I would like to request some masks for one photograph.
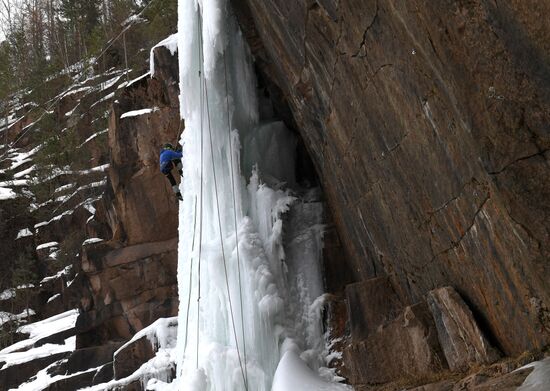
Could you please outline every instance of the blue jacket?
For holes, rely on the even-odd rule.
[[[166,174],[167,173],[172,169],[172,160],[181,159],[182,157],[182,153],[167,149],[163,149],[160,154],[160,168],[161,172]]]

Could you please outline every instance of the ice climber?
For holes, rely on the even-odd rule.
[[[182,174],[182,161],[181,163],[182,154],[179,149],[174,149],[173,145],[169,143],[165,143],[160,153],[160,169],[163,174],[167,177],[178,200],[182,201],[183,199],[179,189],[179,187],[171,171],[175,167],[177,168],[181,178]]]

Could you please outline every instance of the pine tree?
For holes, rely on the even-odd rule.
[[[71,40],[73,45],[76,49],[76,53],[72,53],[76,62],[84,57],[89,55],[89,47],[92,39],[94,38],[96,31],[100,26],[100,12],[101,0],[61,0],[59,10],[61,18],[66,21],[65,24],[68,32],[72,35]]]
[[[12,273],[12,285],[17,288],[17,295],[20,296],[19,292],[23,292],[22,299],[24,300],[24,304],[27,311],[27,316],[29,316],[30,294],[30,287],[37,283],[38,275],[36,261],[26,254],[19,254],[16,260],[13,272]]]

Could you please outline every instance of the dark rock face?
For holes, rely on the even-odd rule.
[[[112,362],[114,352],[123,344],[121,343],[110,343],[100,346],[80,349],[73,352],[68,359],[65,367],[67,374],[72,374],[89,370],[91,368],[96,368],[106,364]]]
[[[379,329],[392,321],[399,315],[402,310],[403,306],[393,289],[388,277],[379,277],[362,282],[350,284],[346,287],[346,295],[349,308],[348,310],[351,315],[350,321],[352,338],[357,341],[365,338]],[[356,311],[357,308],[361,308],[363,311]]]
[[[326,275],[329,288],[387,275],[396,294],[404,305],[419,303],[430,290],[452,284],[468,304],[482,329],[506,355],[516,355],[526,350],[540,348],[549,342],[550,275],[550,187],[549,176],[550,118],[550,25],[540,16],[550,14],[550,4],[544,0],[496,2],[481,0],[467,2],[378,0],[359,1],[347,0],[334,1],[236,0],[232,2],[261,74],[274,85],[275,93],[286,101],[320,176],[347,257],[340,257],[341,269],[351,271],[352,276]],[[361,318],[362,307],[351,307],[350,319]],[[345,281],[331,281],[331,276],[349,279]]]

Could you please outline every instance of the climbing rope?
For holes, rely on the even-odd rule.
[[[204,170],[203,147],[204,123],[203,119],[204,109],[203,111],[204,103],[203,82],[202,71],[203,63],[202,32],[200,11],[200,7],[198,10],[198,17],[199,21],[197,25],[198,32],[199,56],[199,68],[198,73],[200,89],[200,211],[199,244],[198,269],[198,285],[197,308],[197,323],[196,330],[197,334],[196,353],[196,367],[198,370],[199,354],[200,330],[200,310],[201,288],[201,269],[202,247],[203,210],[203,182]]]
[[[188,299],[187,303],[186,324],[185,332],[184,353],[187,349],[188,339],[188,330],[190,309],[191,297],[192,285],[193,263],[193,258],[195,242],[196,237],[197,205],[197,196],[195,196],[194,205],[194,215],[193,234],[191,254],[190,264],[189,281]]]
[[[210,113],[208,95],[208,89],[206,80],[203,76],[201,79],[201,163],[201,177],[203,169],[202,149],[203,143],[203,115],[204,99],[206,102],[206,110],[208,125],[210,150],[213,175],[219,234],[222,254],[226,287],[233,333],[240,367],[246,391],[248,391],[248,381],[241,356],[236,328],[233,305],[230,290],[227,266],[221,221],[219,197],[218,185],[215,165]],[[198,36],[199,44],[199,65],[203,66],[203,61],[202,24],[200,6],[198,6],[198,28],[199,32]],[[198,361],[198,348],[199,344],[198,339],[199,323],[197,315],[197,363]],[[200,255],[199,257],[199,288],[200,286]],[[202,203],[202,177],[201,179],[201,205]],[[202,211],[201,213],[201,231],[202,229]],[[240,280],[240,266],[239,268],[239,282]],[[199,248],[199,254],[202,247],[201,245]],[[242,302],[242,291],[240,301]],[[203,85],[204,87],[204,97],[203,94]],[[234,190],[233,197],[235,198]],[[244,336],[244,329],[243,330],[243,338]],[[199,70],[199,77],[201,75]],[[244,323],[242,326],[244,328]]]
[[[248,381],[247,364],[246,341],[244,327],[244,318],[242,293],[241,270],[241,265],[239,249],[238,228],[237,220],[236,201],[233,160],[233,146],[231,132],[229,101],[228,82],[227,73],[226,54],[224,50],[223,56],[224,62],[224,69],[225,91],[228,134],[230,153],[230,162],[232,194],[235,237],[235,242],[237,259],[238,279],[240,302],[241,324],[243,347],[243,352],[245,373],[246,381]]]

